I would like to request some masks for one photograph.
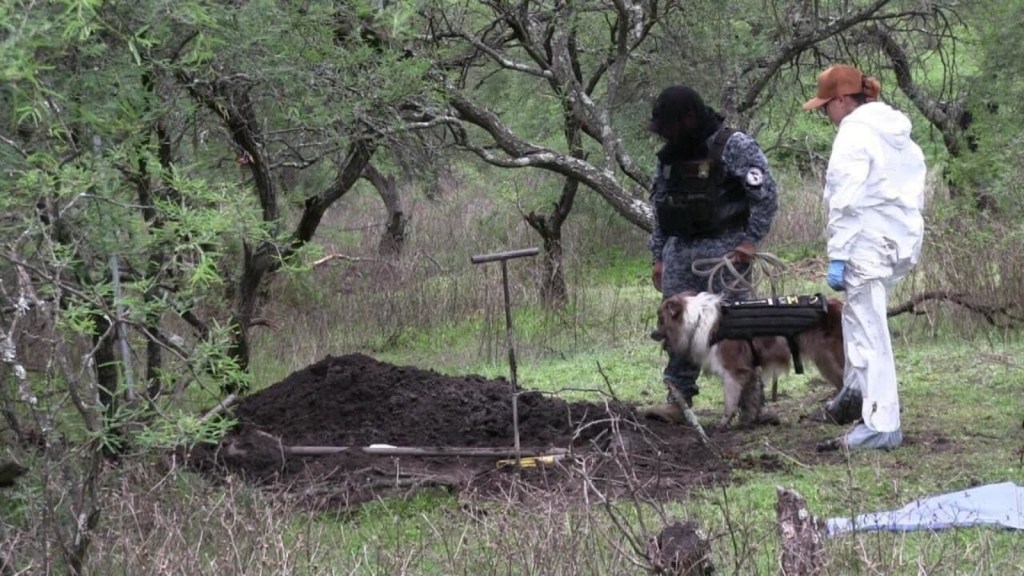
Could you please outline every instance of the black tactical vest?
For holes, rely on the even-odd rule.
[[[749,205],[741,179],[726,174],[722,154],[726,143],[735,130],[723,128],[715,136],[708,158],[699,160],[674,162],[663,166],[665,187],[665,193],[656,203],[658,222],[663,234],[688,238],[714,237],[745,228],[749,217]]]

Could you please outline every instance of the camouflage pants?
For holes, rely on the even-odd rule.
[[[662,279],[662,295],[664,299],[684,291],[708,291],[708,278],[694,273],[692,267],[694,262],[702,259],[717,258],[730,254],[741,241],[741,233],[734,233],[722,237],[691,240],[674,237],[669,239],[662,252],[662,260],[664,264]],[[669,351],[667,365],[663,372],[663,379],[666,384],[673,387],[688,400],[700,393],[696,382],[700,374],[700,367]],[[729,300],[739,300],[749,298],[749,292],[728,292],[724,285],[735,279],[727,277],[717,276],[711,291],[722,295]],[[740,272],[746,274],[750,268],[737,266]]]

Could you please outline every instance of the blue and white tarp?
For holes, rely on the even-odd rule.
[[[859,515],[854,518],[832,518],[827,520],[827,530],[830,537],[853,531],[880,531],[905,532],[920,530],[934,531],[957,527],[980,526],[992,526],[1024,531],[1024,489],[1011,482],[1006,482],[972,488],[952,493],[917,500],[897,510]]]

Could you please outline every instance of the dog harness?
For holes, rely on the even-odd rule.
[[[747,340],[757,364],[761,363],[752,342],[753,338],[780,336],[785,337],[792,356],[794,369],[797,374],[803,374],[803,367],[799,354],[798,335],[810,328],[821,323],[828,313],[828,300],[821,293],[813,295],[787,296],[729,302],[721,304],[718,328],[712,340],[712,344],[722,340]]]

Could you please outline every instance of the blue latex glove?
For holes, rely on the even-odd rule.
[[[827,275],[827,284],[833,289],[837,291],[844,291],[845,289],[844,279],[845,261],[839,260],[832,260],[829,264]]]

